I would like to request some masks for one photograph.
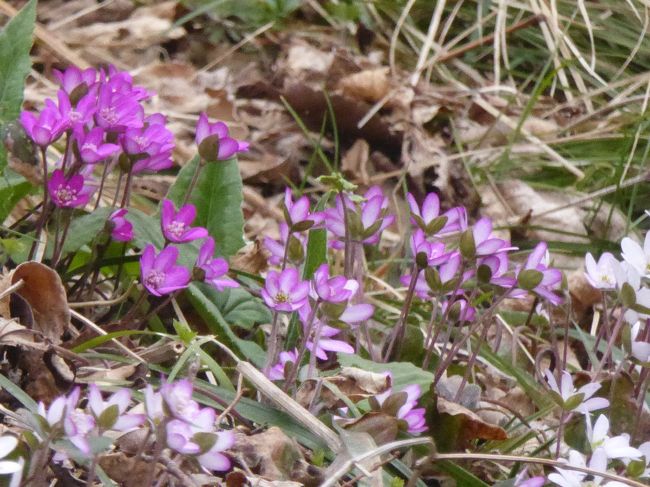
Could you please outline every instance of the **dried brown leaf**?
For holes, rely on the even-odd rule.
[[[481,419],[478,415],[461,405],[445,399],[439,396],[437,399],[437,410],[442,415],[447,415],[461,418],[458,432],[459,436],[458,440],[459,444],[464,445],[468,442],[475,439],[490,440],[503,440],[507,439],[507,434],[504,429],[496,425],[487,423]]]
[[[391,86],[388,67],[380,67],[380,68],[364,70],[344,77],[339,80],[339,87],[345,95],[372,103],[377,102],[383,98],[389,93]]]
[[[34,318],[34,328],[55,344],[60,343],[63,335],[70,323],[70,316],[65,289],[58,273],[46,265],[34,261],[30,261],[21,264],[15,269],[12,275],[12,284],[22,279],[25,283],[16,294],[17,294],[28,302],[32,310]]]
[[[352,367],[344,367],[338,375],[327,377],[322,379],[323,382],[336,386],[340,392],[354,402],[379,394],[385,391],[390,387],[391,383],[390,377],[384,374],[379,374]],[[299,403],[306,407],[314,401],[315,394],[319,389],[319,401],[323,403],[327,408],[338,407],[343,407],[345,404],[335,393],[324,384],[319,387],[318,381],[311,379],[303,382],[298,391],[296,398]]]

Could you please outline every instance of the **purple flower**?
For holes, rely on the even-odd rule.
[[[464,299],[458,299],[451,302],[451,306],[450,315],[456,322],[470,322],[474,320],[476,315],[476,309],[472,306]],[[446,313],[449,306],[450,301],[447,300],[442,303],[442,314]]]
[[[47,99],[45,102],[46,106],[37,117],[32,113],[28,111],[21,112],[20,117],[20,122],[27,134],[35,144],[42,147],[46,147],[56,140],[62,135],[66,128],[65,122],[61,117],[58,108],[51,100]]]
[[[86,133],[81,125],[74,128],[74,135],[81,159],[84,163],[93,164],[100,162],[112,156],[120,150],[120,146],[116,144],[104,143],[105,130],[100,127],[93,128]]]
[[[53,201],[56,206],[66,208],[81,207],[88,203],[92,189],[84,187],[84,177],[80,174],[76,174],[66,179],[63,170],[55,170],[50,177],[48,184],[48,191]]]
[[[235,440],[234,435],[231,431],[210,432],[203,431],[179,420],[173,420],[168,423],[166,429],[168,446],[178,452],[183,454],[195,456],[200,465],[205,468],[212,471],[224,471],[229,469],[231,465],[230,460],[224,455],[221,452],[233,446]]]
[[[44,419],[51,428],[58,425],[64,417],[66,412],[75,408],[80,398],[80,387],[75,387],[68,396],[58,396],[50,405],[47,409],[42,401],[38,403],[37,413]]]
[[[298,352],[295,348],[291,351],[284,351],[279,354],[279,361],[269,370],[267,375],[270,380],[281,380],[285,378],[285,371],[287,363],[295,363],[298,358]]]
[[[562,279],[562,273],[558,269],[548,268],[548,264],[547,246],[545,242],[540,242],[532,251],[523,267],[516,272],[518,278],[522,270],[534,270],[542,273],[542,280],[531,290],[539,296],[547,300],[554,305],[558,305],[562,303],[563,299],[552,291],[560,286]]]
[[[95,113],[95,122],[99,126],[110,132],[123,132],[130,128],[141,128],[144,124],[144,112],[142,107],[136,98],[127,93],[122,93],[118,91],[124,88],[124,83],[111,83],[110,81],[100,86],[97,102],[97,110]]]
[[[173,163],[171,155],[171,151],[167,151],[142,159],[138,159],[133,166],[132,169],[133,175],[145,171],[157,172],[172,167]]]
[[[224,161],[230,159],[239,152],[243,152],[248,150],[249,146],[247,142],[237,140],[229,136],[229,130],[227,125],[223,122],[219,121],[211,124],[207,116],[204,112],[200,114],[196,129],[195,141],[199,149],[199,153],[203,159],[210,162],[217,161]]]
[[[355,304],[347,305],[345,309],[342,314],[338,316],[338,320],[342,321],[348,324],[353,325],[367,320],[371,318],[374,312],[374,308],[372,305],[365,303]]]
[[[54,69],[53,72],[54,77],[58,80],[63,90],[70,96],[79,86],[84,85],[89,88],[95,84],[97,77],[97,71],[92,68],[82,70],[73,65],[62,71]]]
[[[288,225],[295,231],[302,231],[308,229],[314,224],[320,222],[322,218],[320,214],[316,213],[310,213],[310,203],[307,196],[303,196],[299,198],[294,202],[292,197],[292,193],[291,189],[287,187],[285,190],[284,204],[285,216]]]
[[[189,283],[191,277],[189,272],[185,267],[176,265],[179,253],[178,248],[171,246],[166,247],[156,256],[154,246],[150,244],[145,247],[140,260],[141,282],[150,293],[156,296],[161,296],[186,287]]]
[[[353,354],[355,351],[353,347],[346,342],[339,340],[331,339],[335,336],[339,334],[342,330],[323,324],[325,323],[319,323],[319,320],[315,320],[312,329],[312,336],[310,336],[306,343],[307,349],[317,357],[322,360],[327,360],[327,352],[337,352],[349,354]],[[320,328],[319,337],[317,343],[314,334]]]
[[[536,476],[525,480],[520,481],[516,483],[516,487],[543,487],[543,486],[546,482],[546,478],[542,476]]]
[[[483,265],[487,267],[490,271],[490,277],[489,282],[497,286],[505,288],[510,288],[516,284],[516,279],[505,275],[508,271],[509,258],[507,252],[501,252],[478,259],[477,265],[479,267]]]
[[[425,255],[429,266],[436,266],[442,264],[448,260],[451,254],[445,252],[445,244],[441,242],[431,242],[427,240],[426,233],[422,230],[417,228],[411,237],[410,242],[412,251],[414,256],[421,254]]]
[[[264,237],[264,245],[270,254],[268,261],[272,265],[281,265],[283,261],[287,237],[292,239],[289,248],[289,254],[288,259],[292,262],[299,263],[306,253],[307,239],[306,235],[298,232],[293,233],[289,237],[289,226],[282,221],[279,225],[280,240],[276,240],[269,237]]]
[[[91,119],[96,109],[96,96],[92,92],[84,96],[77,102],[76,106],[73,106],[66,92],[60,89],[57,94],[58,100],[58,109],[60,114],[61,120],[66,129],[86,125]]]
[[[486,256],[517,249],[515,247],[510,246],[509,242],[496,237],[492,234],[493,223],[488,217],[483,217],[475,223],[472,230],[477,256]]]
[[[467,219],[465,209],[460,207],[449,210],[440,216],[440,204],[438,195],[434,193],[427,194],[420,208],[412,193],[407,193],[407,199],[411,212],[411,222],[416,225],[422,230],[430,236],[446,234],[465,230],[467,226]]]
[[[315,296],[326,302],[338,303],[346,301],[356,294],[359,287],[358,281],[352,279],[348,279],[343,276],[339,276],[329,277],[329,264],[323,264],[314,272],[313,281],[313,289]]]
[[[122,144],[125,152],[132,155],[147,154],[150,156],[155,156],[162,153],[168,153],[172,151],[174,147],[174,140],[172,132],[164,125],[165,121],[163,116],[161,124],[161,118],[157,116],[152,116],[145,119],[147,123],[145,127],[131,128],[127,129],[122,137]]]
[[[226,288],[232,288],[239,287],[238,283],[229,277],[227,275],[229,268],[227,261],[222,258],[213,258],[215,246],[213,237],[207,237],[200,249],[195,266],[204,272],[203,280],[213,286],[219,291],[223,291]]]
[[[421,395],[421,391],[420,386],[416,384],[412,384],[407,386],[399,392],[405,392],[407,396],[405,402],[398,411],[396,417],[405,421],[408,424],[407,431],[412,434],[418,434],[428,430],[424,416],[425,412],[425,408],[415,408],[418,399]],[[392,387],[384,392],[374,397],[380,406],[393,394]]]
[[[119,390],[110,396],[108,400],[104,401],[98,387],[94,384],[90,384],[88,391],[88,404],[99,426],[103,429],[112,429],[118,431],[127,431],[135,428],[139,426],[145,421],[146,417],[144,414],[125,414],[127,408],[131,399],[131,390],[124,388]]]
[[[597,263],[591,253],[587,253],[585,257],[585,277],[591,285],[597,289],[606,290],[611,290],[616,289],[616,273],[615,269],[621,265],[611,253],[606,252],[602,254]]]
[[[307,304],[310,287],[309,282],[301,281],[298,272],[295,268],[287,268],[281,272],[269,271],[267,276],[265,286],[261,291],[261,295],[268,306],[277,311],[293,312]]]
[[[162,201],[161,216],[161,227],[163,235],[168,241],[176,243],[186,243],[195,240],[207,237],[208,233],[207,229],[200,227],[191,228],[191,224],[196,217],[196,207],[192,204],[188,203],[177,212],[171,200],[166,199]]]
[[[133,225],[124,216],[129,212],[126,208],[115,210],[110,216],[109,219],[111,230],[111,238],[116,241],[123,242],[128,242],[132,240],[134,235],[133,230]]]
[[[321,214],[326,228],[337,238],[330,244],[335,248],[343,248],[343,242],[345,238],[345,214],[347,210],[351,236],[352,240],[366,244],[375,244],[379,241],[382,231],[393,223],[395,215],[387,215],[388,201],[378,186],[373,186],[364,194],[364,201],[358,208],[347,196],[339,194],[336,199],[335,207],[327,209]]]
[[[213,415],[215,411],[208,408],[201,409],[198,403],[192,399],[193,389],[193,383],[187,379],[183,379],[178,381],[170,383],[164,383],[160,389],[160,393],[171,415],[180,420],[190,423],[198,421],[202,423],[209,423],[210,419],[211,410]],[[214,423],[214,416],[212,416],[212,423]]]
[[[95,429],[95,420],[92,415],[87,414],[80,409],[70,407],[65,414],[63,423],[66,436],[80,451],[86,455],[91,455],[91,448],[88,439],[89,434]]]

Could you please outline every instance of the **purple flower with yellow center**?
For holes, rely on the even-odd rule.
[[[105,160],[117,153],[120,149],[120,145],[104,142],[105,131],[100,127],[94,127],[86,133],[82,126],[78,125],[74,128],[74,136],[79,152],[82,161],[87,164],[95,164]]]
[[[28,111],[22,111],[19,118],[20,122],[29,138],[37,145],[41,147],[45,147],[49,145],[60,137],[66,129],[66,125],[60,114],[57,106],[48,98],[45,102],[45,107],[37,116]]]
[[[330,277],[328,264],[322,264],[314,273],[312,284],[314,295],[321,300],[327,302],[338,303],[346,301],[356,294],[359,287],[358,281],[352,279],[348,279],[342,275]]]
[[[76,174],[67,179],[62,170],[55,170],[50,177],[48,184],[48,191],[54,204],[59,207],[66,208],[81,207],[88,203],[92,189],[84,187],[85,180],[81,174]]]
[[[146,246],[140,259],[141,282],[150,293],[156,296],[161,296],[185,288],[189,283],[191,276],[189,271],[185,267],[176,265],[179,253],[178,249],[172,245],[165,248],[156,255],[154,246],[150,244]]]
[[[267,276],[265,286],[261,291],[262,297],[268,306],[277,311],[294,312],[307,304],[310,287],[310,283],[305,281],[300,280],[298,271],[294,268],[287,268],[281,272],[269,271]]]
[[[203,271],[203,281],[208,283],[219,291],[223,291],[226,288],[232,288],[239,287],[239,284],[227,275],[229,270],[228,262],[222,258],[213,258],[215,246],[215,242],[212,237],[208,237],[201,246],[195,266]]]
[[[168,241],[176,243],[186,243],[195,240],[207,237],[208,233],[207,229],[200,227],[190,227],[196,216],[196,208],[193,204],[189,203],[184,206],[177,212],[171,200],[166,199],[162,201],[161,214],[161,227],[163,235]]]
[[[83,70],[73,65],[67,68],[63,71],[61,71],[54,69],[53,72],[54,77],[58,80],[61,87],[69,96],[80,86],[85,85],[87,89],[94,85],[97,79],[97,71],[91,68]]]
[[[119,390],[113,394],[104,402],[100,390],[95,384],[90,384],[88,391],[88,405],[99,427],[103,429],[112,429],[118,431],[127,431],[138,427],[145,421],[146,417],[144,414],[125,414],[131,399],[131,390],[124,388]]]
[[[269,370],[267,375],[270,380],[281,380],[285,378],[285,372],[287,363],[295,363],[297,360],[299,355],[297,349],[294,348],[294,350],[281,352],[279,356],[279,361]]]
[[[111,238],[116,241],[123,242],[128,242],[132,240],[134,235],[133,230],[133,225],[125,217],[129,210],[123,208],[115,211],[109,216],[109,222],[111,230]]]
[[[195,141],[199,149],[199,153],[202,158],[209,162],[229,160],[239,152],[243,152],[249,150],[249,144],[243,141],[239,141],[229,136],[229,128],[224,122],[218,121],[214,123],[210,123],[206,114],[201,112],[196,128]]]
[[[425,408],[416,408],[417,402],[422,393],[419,385],[413,384],[405,387],[399,392],[406,393],[405,403],[397,410],[396,418],[403,420],[407,423],[407,431],[412,434],[418,434],[427,430],[425,418]],[[381,407],[387,399],[394,394],[391,387],[384,392],[373,397]]]

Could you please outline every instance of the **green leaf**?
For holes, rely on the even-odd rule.
[[[75,219],[71,223],[63,249],[64,253],[74,252],[78,250],[83,246],[91,242],[103,229],[109,216],[113,210],[110,208],[100,208],[88,214],[85,214]]]
[[[336,355],[341,366],[356,367],[368,371],[378,373],[391,372],[393,379],[392,385],[393,391],[400,391],[409,384],[418,384],[423,391],[428,390],[433,381],[434,377],[432,373],[423,370],[411,363],[405,362],[400,362],[378,363],[364,359],[355,355],[340,353]]]
[[[32,37],[36,16],[36,0],[30,0],[18,14],[9,21],[0,33],[0,126],[7,122],[15,120],[19,115],[23,99],[23,93],[25,80],[31,68],[31,60],[29,55],[32,44]],[[6,164],[6,153],[4,144],[0,144],[0,171],[4,172]]]
[[[229,323],[227,322],[217,304],[219,291],[203,283],[191,283],[187,290],[188,298],[199,314],[205,321],[210,330],[228,347],[236,350],[254,364],[261,367],[265,362],[267,356],[260,346],[251,341],[241,339],[233,332]]]
[[[207,228],[208,232],[215,240],[217,254],[231,256],[244,245],[243,234],[244,220],[242,210],[243,197],[242,192],[243,186],[236,159],[226,161],[206,164],[202,169],[189,201],[197,207],[197,216],[193,224]],[[167,195],[178,207],[182,202],[199,163],[199,158],[195,157],[182,168]]]
[[[310,279],[317,268],[322,264],[327,262],[327,235],[325,229],[311,229],[308,234],[307,248],[305,262],[303,270],[303,279]],[[315,211],[320,211],[324,210],[331,194],[327,192],[319,201],[315,207]]]
[[[32,184],[23,177],[5,168],[5,173],[3,177],[0,177],[0,224],[4,221],[13,209],[17,202],[27,195],[32,188]],[[0,151],[5,149],[0,148]]]
[[[18,386],[11,381],[6,377],[0,373],[0,387],[5,390],[32,412],[36,412],[38,407],[37,403],[26,393]]]
[[[253,325],[261,323],[268,323],[272,320],[272,315],[269,309],[260,299],[253,296],[247,291],[241,288],[230,288],[220,292],[212,292],[210,296],[216,306],[219,308],[224,319],[227,323],[247,329],[252,329]]]
[[[448,460],[444,460],[436,462],[436,466],[451,476],[456,481],[456,485],[467,487],[489,487],[489,485],[481,480],[465,469]]]
[[[154,245],[157,249],[161,249],[164,244],[164,238],[161,230],[159,217],[155,216],[149,215],[139,210],[131,208],[126,218],[132,223],[134,232],[134,244],[138,247],[143,248],[150,243]]]

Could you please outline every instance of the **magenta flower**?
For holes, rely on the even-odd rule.
[[[547,300],[554,305],[560,305],[564,300],[553,292],[553,290],[559,288],[562,280],[562,273],[558,269],[548,268],[548,263],[547,246],[545,242],[540,242],[532,251],[523,267],[517,270],[516,275],[519,276],[522,270],[536,270],[542,274],[542,280],[531,290],[539,296]]]
[[[124,87],[124,83],[110,83],[110,81],[100,86],[97,102],[97,110],[95,114],[95,121],[97,125],[111,132],[123,132],[130,128],[138,128],[144,126],[144,110],[136,98],[127,93],[122,93],[113,90],[118,90]]]
[[[298,358],[298,352],[295,348],[291,351],[282,351],[279,355],[279,361],[269,370],[267,375],[270,380],[281,380],[285,378],[285,371],[287,363],[295,363]]]
[[[398,410],[396,417],[407,422],[407,431],[412,434],[418,434],[427,430],[425,418],[425,408],[416,408],[418,398],[422,395],[420,386],[416,384],[412,384],[407,386],[399,392],[404,392],[408,395],[405,402]],[[375,396],[375,399],[380,406],[393,394],[392,388],[387,389],[389,390]]]
[[[322,264],[314,273],[312,282],[313,286],[313,291],[316,297],[326,302],[338,303],[346,301],[356,294],[359,287],[358,281],[352,279],[348,279],[342,275],[331,277],[329,275],[329,268],[328,264]]]
[[[186,243],[195,240],[207,237],[208,233],[207,229],[200,227],[191,228],[191,224],[196,217],[196,207],[192,204],[188,203],[177,212],[171,200],[166,199],[162,201],[161,216],[161,226],[162,232],[167,241],[178,243]]]
[[[342,331],[338,329],[321,323],[315,319],[312,330],[312,336],[310,336],[306,343],[307,349],[317,357],[322,360],[327,360],[327,352],[337,352],[349,354],[353,354],[355,352],[354,348],[346,342],[332,338]],[[317,329],[320,329],[319,337],[317,343],[314,335]]]
[[[67,130],[79,125],[86,125],[91,119],[96,109],[96,95],[92,92],[84,96],[73,106],[66,92],[60,89],[57,94],[58,100],[58,109],[60,114],[61,120]]]
[[[50,177],[48,184],[48,191],[55,205],[59,207],[66,208],[81,207],[88,203],[92,189],[84,187],[84,177],[80,174],[76,174],[66,179],[63,170],[55,170]]]
[[[100,127],[93,128],[86,133],[82,127],[78,125],[74,130],[74,135],[81,159],[84,163],[93,164],[103,161],[117,153],[120,149],[120,146],[116,144],[104,143],[105,130]]]
[[[470,322],[474,320],[476,316],[476,309],[472,306],[464,299],[458,299],[451,302],[451,309],[449,313],[453,320],[457,322]],[[442,311],[443,315],[446,313],[449,306],[450,301],[448,299],[442,303]]]
[[[97,71],[92,68],[82,70],[73,65],[67,68],[63,71],[61,71],[54,69],[53,72],[54,77],[58,80],[62,89],[70,96],[79,86],[84,85],[89,88],[95,84],[97,77]]]
[[[146,246],[140,259],[141,278],[141,282],[150,293],[156,296],[161,296],[175,291],[187,287],[191,278],[190,273],[185,267],[175,265],[179,254],[178,248],[171,246],[166,247],[156,256],[154,246],[150,244]]]
[[[227,261],[222,258],[213,258],[215,246],[214,238],[208,237],[204,242],[199,251],[198,257],[195,266],[204,272],[203,281],[215,287],[218,291],[222,291],[226,288],[231,288],[240,287],[237,282],[227,276],[229,268]]]
[[[261,290],[261,294],[264,300],[269,307],[277,311],[293,312],[307,304],[310,287],[309,282],[301,281],[298,272],[295,268],[287,268],[281,272],[271,271],[267,275],[265,287]]]
[[[99,427],[103,429],[112,429],[118,431],[127,431],[138,427],[145,421],[146,417],[144,414],[125,414],[127,408],[131,399],[131,390],[124,388],[119,390],[110,396],[108,400],[104,401],[99,388],[94,384],[90,384],[88,391],[88,404],[93,415]]]
[[[138,159],[133,166],[132,169],[133,174],[138,174],[144,171],[156,172],[173,167],[173,161],[171,155],[171,151],[167,151],[142,159]]]
[[[206,114],[204,112],[200,114],[196,128],[195,141],[199,149],[199,153],[203,159],[210,162],[217,161],[224,161],[230,159],[239,152],[243,152],[248,150],[249,146],[247,142],[237,140],[229,136],[229,127],[223,122],[210,123]]]
[[[485,265],[490,271],[490,277],[489,282],[497,286],[505,288],[510,288],[516,284],[516,278],[505,276],[509,268],[509,260],[507,252],[501,252],[478,259],[477,266]]]
[[[134,236],[133,229],[133,225],[124,216],[129,212],[126,208],[115,210],[110,216],[109,221],[111,232],[111,238],[116,241],[123,242],[128,242],[132,240]]]
[[[125,152],[132,155],[147,154],[150,156],[155,156],[162,153],[168,153],[172,151],[174,147],[174,140],[172,132],[164,125],[165,121],[164,117],[155,117],[151,116],[146,119],[147,125],[141,128],[130,128],[126,130],[122,137],[122,144]]]
[[[45,147],[55,141],[62,135],[66,128],[65,122],[61,117],[58,108],[50,99],[45,100],[45,108],[39,113],[38,117],[29,111],[23,111],[20,115],[20,122],[29,138],[38,146]]]
[[[355,304],[348,305],[340,316],[338,316],[338,320],[346,323],[352,325],[365,321],[371,318],[374,312],[374,308],[372,305],[365,303],[361,303]]]

